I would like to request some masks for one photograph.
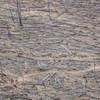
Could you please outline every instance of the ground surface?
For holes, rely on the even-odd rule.
[[[18,0],[18,8],[17,5],[17,0],[0,0],[0,72],[0,100],[100,100],[100,0],[70,0],[70,2],[67,0],[21,0],[23,1]],[[19,23],[18,10],[21,11],[21,18],[22,24]],[[13,79],[15,83],[11,84],[11,79]]]

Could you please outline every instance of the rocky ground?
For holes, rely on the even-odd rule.
[[[100,100],[100,0],[0,0],[0,100]],[[11,81],[13,78],[14,82],[12,84]]]

